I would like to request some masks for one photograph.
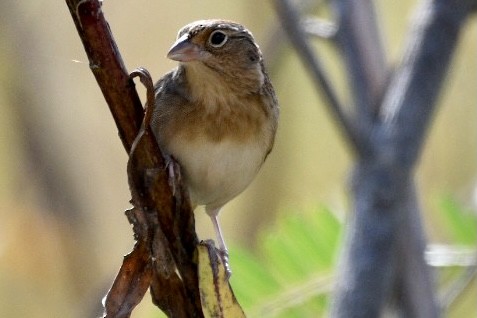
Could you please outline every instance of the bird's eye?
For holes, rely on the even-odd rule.
[[[215,30],[217,31],[212,32],[209,38],[209,43],[214,47],[219,47],[223,46],[226,42],[228,38],[226,34],[223,32],[219,30]]]

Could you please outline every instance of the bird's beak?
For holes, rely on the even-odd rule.
[[[177,61],[183,62],[187,62],[199,60],[204,56],[204,52],[198,45],[191,42],[188,34],[186,33],[178,39],[173,45],[167,54],[167,58]]]

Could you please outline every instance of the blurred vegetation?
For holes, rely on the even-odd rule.
[[[296,211],[287,211],[279,215],[273,225],[264,228],[259,235],[260,239],[256,251],[250,251],[234,245],[230,251],[233,268],[231,282],[235,295],[249,318],[258,318],[321,317],[326,316],[333,287],[333,277],[344,227],[343,222],[331,211],[323,206],[297,214]],[[430,243],[426,253],[426,258],[435,271],[435,275],[441,302],[445,306],[444,317],[467,317],[477,309],[474,301],[477,290],[477,214],[475,210],[467,209],[450,196],[443,195],[434,211],[436,217],[443,221],[442,230],[446,237],[445,241]],[[147,317],[163,317],[163,313],[157,313],[151,304],[143,303],[139,306],[148,309]]]
[[[341,225],[337,218],[327,209],[322,208],[310,211],[303,215],[298,215],[290,212],[279,218],[273,228],[262,234],[256,252],[252,255],[247,251],[239,249],[232,249],[231,257],[234,261],[234,275],[230,281],[238,300],[250,317],[315,317],[320,313],[324,313],[327,299],[332,288],[332,272],[341,232]]]
[[[231,255],[234,262],[234,271],[236,275],[231,282],[238,299],[250,317],[309,317],[326,316],[332,290],[333,270],[336,265],[343,225],[331,211],[325,208],[321,208],[304,212],[299,216],[291,211],[279,217],[274,226],[262,232],[260,243],[254,254],[238,249],[233,249]],[[430,244],[426,254],[429,264],[435,268],[441,301],[446,304],[445,317],[464,317],[476,311],[474,300],[477,286],[477,213],[464,208],[452,198],[447,196],[442,199],[435,214],[445,220],[443,231],[449,235],[446,244]]]
[[[0,1],[0,148],[0,317],[91,317],[100,314],[100,300],[107,290],[122,260],[133,244],[132,232],[122,211],[128,208],[129,195],[126,177],[126,156],[103,98],[88,67],[88,63],[64,1]],[[180,27],[193,20],[216,17],[240,21],[251,29],[264,49],[281,105],[281,121],[275,148],[256,181],[238,198],[226,206],[221,216],[227,242],[242,247],[232,250],[233,284],[237,294],[247,311],[260,317],[265,305],[281,300],[287,307],[277,313],[282,317],[302,317],[316,311],[325,312],[341,221],[348,207],[346,192],[350,162],[349,156],[317,94],[312,88],[301,64],[282,38],[270,52],[268,41],[276,25],[275,15],[266,1],[175,1],[129,0],[120,2],[104,1],[104,10],[128,69],[144,65],[156,79],[175,65],[164,56]],[[462,37],[417,174],[427,230],[432,243],[475,245],[475,203],[474,198],[477,155],[477,97],[476,22],[474,18]],[[377,0],[377,10],[390,60],[398,60],[416,1],[393,1]],[[332,46],[317,40],[316,45],[340,90],[345,96],[344,71],[338,63]],[[476,281],[451,308],[454,317],[464,317],[475,312]],[[438,271],[449,274],[439,275],[440,286],[444,289],[464,271],[463,266],[452,266]],[[198,232],[202,238],[213,238],[213,231],[205,214],[196,212]],[[146,297],[134,317],[159,316]],[[292,298],[299,289],[318,286],[318,297]],[[455,200],[441,202],[444,193],[451,193]],[[313,208],[324,203],[333,211]],[[316,10],[326,17],[326,10]]]
[[[254,253],[238,248],[232,249],[231,256],[234,266],[234,275],[231,280],[237,298],[249,317],[320,317],[326,315],[333,285],[333,269],[336,265],[343,225],[331,211],[325,208],[318,208],[298,215],[292,211],[280,215],[273,226],[262,231],[257,249]],[[435,268],[441,302],[445,305],[445,317],[464,317],[476,311],[474,300],[477,287],[477,211],[467,209],[449,196],[443,196],[437,209],[433,212],[443,220],[443,232],[447,234],[447,242],[440,244],[430,244],[426,254],[429,264]]]

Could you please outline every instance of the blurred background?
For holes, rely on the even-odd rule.
[[[100,301],[107,291],[122,261],[122,256],[130,251],[134,242],[131,229],[123,212],[130,207],[126,171],[127,156],[122,146],[110,113],[88,65],[88,61],[64,0],[12,1],[0,1],[0,317],[92,317],[100,312]],[[325,205],[340,219],[344,219],[349,206],[347,184],[352,166],[352,158],[317,94],[312,88],[305,70],[279,30],[279,24],[269,2],[252,0],[234,1],[205,0],[201,1],[105,0],[102,6],[128,70],[145,66],[156,80],[176,65],[164,57],[180,28],[191,21],[208,18],[223,18],[241,22],[253,32],[263,51],[281,104],[281,119],[275,147],[254,183],[241,195],[223,209],[221,219],[226,240],[230,244],[255,254],[263,231],[271,230],[282,215],[303,214]],[[435,214],[442,197],[450,195],[464,206],[474,211],[473,194],[476,186],[477,128],[476,102],[477,98],[477,26],[474,18],[463,33],[417,173],[427,233],[432,242],[448,242],[444,221]],[[377,0],[377,14],[390,63],[399,61],[416,1],[395,1]],[[346,102],[345,71],[332,44],[317,40],[316,45],[322,59]],[[215,237],[209,219],[200,209],[196,214],[198,234],[204,239]],[[154,317],[148,294],[133,317]],[[315,12],[325,18],[330,15],[325,4]]]

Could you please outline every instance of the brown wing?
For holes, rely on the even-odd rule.
[[[187,95],[186,88],[183,82],[183,76],[179,69],[175,69],[162,77],[155,85],[155,102],[151,125],[156,138],[161,146],[165,145],[167,140],[176,132],[175,125],[180,121],[181,117],[186,111],[189,102],[186,97]]]
[[[272,138],[268,147],[266,155],[264,159],[266,158],[273,148],[275,136],[277,130],[279,117],[279,104],[275,92],[268,75],[262,61],[261,65],[265,80],[263,85],[261,89],[261,93],[264,99],[266,100],[265,105],[268,106],[267,114],[272,117],[272,127],[271,125],[272,133]]]

